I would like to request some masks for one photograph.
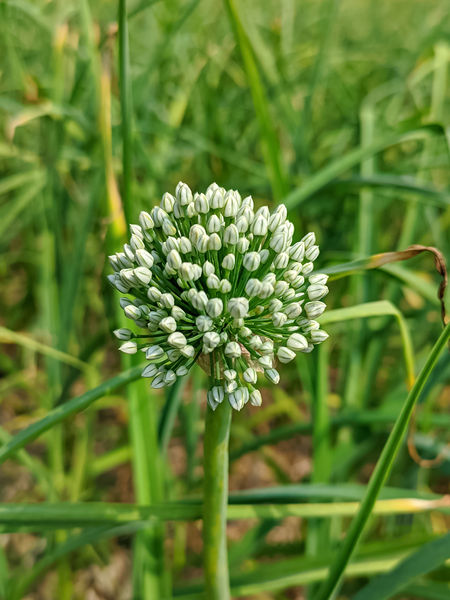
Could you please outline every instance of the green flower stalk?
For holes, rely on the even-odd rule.
[[[328,292],[326,275],[313,273],[314,262],[320,253],[312,232],[293,244],[294,226],[287,219],[287,208],[281,204],[271,213],[266,205],[256,210],[251,197],[242,198],[237,191],[223,189],[213,182],[204,193],[193,193],[187,185],[179,182],[174,196],[165,192],[159,206],[139,215],[139,224],[131,225],[131,238],[120,253],[109,257],[115,273],[108,276],[111,284],[128,297],[119,300],[125,314],[143,331],[137,334],[128,329],[115,330],[115,335],[124,342],[119,349],[126,353],[144,352],[149,362],[141,375],[151,379],[153,389],[173,385],[178,377],[184,377],[197,361],[210,376],[208,402],[213,411],[225,400],[236,410],[241,410],[248,401],[255,406],[261,405],[261,394],[257,386],[260,372],[271,383],[278,384],[280,376],[275,363],[287,363],[293,360],[298,352],[309,352],[328,337],[316,320],[327,307],[322,300]]]

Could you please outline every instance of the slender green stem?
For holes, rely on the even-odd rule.
[[[450,337],[450,322],[444,329],[430,353],[410,392],[396,421],[369,482],[366,493],[356,516],[353,520],[345,540],[331,568],[327,579],[319,591],[317,600],[328,600],[338,587],[346,567],[356,548],[357,544],[361,537],[365,526],[372,513],[374,505],[384,483],[391,472],[392,466],[407,428],[413,410],[420,393],[437,361],[440,354]]]
[[[231,418],[231,408],[228,402],[224,401],[217,408],[214,413],[208,405],[206,413],[204,445],[204,518],[203,522],[204,560],[206,596],[209,600],[230,600],[227,548],[226,543],[226,519],[228,488],[228,447]]]
[[[125,216],[128,223],[131,222],[132,213],[131,208],[132,159],[131,136],[132,112],[131,90],[129,72],[129,52],[128,29],[126,9],[126,0],[119,0],[118,19],[119,64],[120,82],[120,101],[122,124],[123,158],[122,156],[123,174],[122,199]]]

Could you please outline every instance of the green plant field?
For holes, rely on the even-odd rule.
[[[321,249],[317,267],[330,275],[327,308],[321,320],[331,337],[315,351],[283,366],[280,386],[265,386],[262,406],[233,411],[230,441],[230,495],[226,509],[231,597],[265,600],[399,599],[450,599],[450,385],[449,337],[445,260],[450,258],[450,8],[446,0],[291,0],[238,2],[234,0],[66,0],[1,0],[0,13],[0,600],[213,600],[204,592],[202,527],[203,457],[207,377],[200,367],[169,389],[153,390],[141,376],[142,360],[119,354],[112,330],[125,325],[116,293],[108,284],[109,258],[128,239],[127,223],[136,223],[140,210],[149,210],[181,180],[201,192],[212,182],[252,195],[256,206],[285,202],[299,238],[314,230]]]

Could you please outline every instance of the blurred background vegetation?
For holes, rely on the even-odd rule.
[[[299,235],[315,230],[321,248],[320,267],[418,244],[436,246],[449,257],[449,113],[450,12],[447,0],[279,0],[275,1],[153,0],[128,2],[130,107],[132,180],[128,203],[123,204],[122,146],[116,1],[0,1],[0,341],[0,443],[50,410],[131,366],[120,359],[110,332],[118,324],[117,295],[106,285],[107,257],[124,240],[126,220],[133,222],[181,180],[200,191],[213,181],[253,196],[256,203],[286,201]],[[375,311],[373,317],[329,324],[330,340],[318,352],[287,367],[280,386],[266,390],[262,409],[247,407],[233,418],[231,490],[273,487],[289,502],[298,485],[333,484],[323,499],[356,499],[369,474],[408,390],[403,362],[404,342],[395,320]],[[69,500],[147,503],[199,495],[201,488],[201,443],[205,402],[200,371],[167,396],[151,391],[141,381],[102,399],[0,467],[0,500],[7,503]],[[6,599],[137,598],[141,550],[165,535],[166,564],[158,566],[158,577],[173,581],[176,596],[196,599],[201,571],[201,523],[169,525],[135,547],[133,569],[130,531],[112,540],[100,539],[57,556],[57,545],[67,543],[67,534],[6,533],[0,537],[0,592]],[[324,575],[317,574],[346,529],[347,518],[308,520],[292,517],[229,522],[231,572],[235,597],[302,599]],[[433,258],[423,255],[410,261],[331,282],[328,304],[333,309],[387,299],[400,310],[411,333],[416,373],[442,328]],[[415,427],[398,460],[389,485],[413,492],[449,493],[450,453],[445,445],[449,422],[449,355],[442,357],[422,396]],[[374,573],[388,570],[399,560],[448,528],[448,514],[376,517],[361,549],[362,565],[346,582],[342,598],[351,598]],[[449,598],[449,569],[443,567],[430,577],[408,585],[401,598]],[[153,459],[158,491],[150,498],[142,488],[139,448]],[[25,570],[31,574],[14,597],[7,582]],[[159,422],[159,440],[145,431]]]

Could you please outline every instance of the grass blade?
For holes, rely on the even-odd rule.
[[[330,183],[334,179],[361,162],[386,148],[408,140],[417,139],[426,139],[429,134],[435,132],[435,127],[431,126],[410,131],[405,133],[395,134],[366,146],[360,147],[352,150],[342,157],[331,162],[325,167],[309,178],[298,188],[285,197],[284,202],[289,210],[293,210],[308,198]]]
[[[405,586],[409,584],[417,578],[424,575],[437,568],[450,557],[450,533],[422,546],[419,550],[410,555],[392,570],[374,579],[354,596],[353,600],[387,600],[403,590]]]
[[[280,201],[287,192],[287,183],[283,167],[278,139],[273,126],[267,99],[260,76],[253,49],[242,23],[234,0],[224,0],[234,32],[237,44],[240,50],[253,100],[254,106],[260,129],[263,154],[272,188],[272,192],[275,200]]]
[[[432,349],[407,398],[374,470],[369,482],[366,493],[359,510],[351,525],[344,542],[331,568],[327,579],[317,595],[317,600],[327,600],[338,587],[344,572],[351,557],[354,552],[369,518],[381,489],[391,471],[393,463],[399,449],[417,400],[422,390],[450,336],[450,323],[445,328]]]
[[[15,453],[18,450],[22,448],[56,425],[62,422],[71,416],[86,409],[94,402],[100,398],[111,393],[121,387],[141,377],[143,365],[132,368],[105,382],[93,389],[67,402],[52,410],[42,419],[32,424],[11,438],[7,443],[0,447],[0,464]]]

